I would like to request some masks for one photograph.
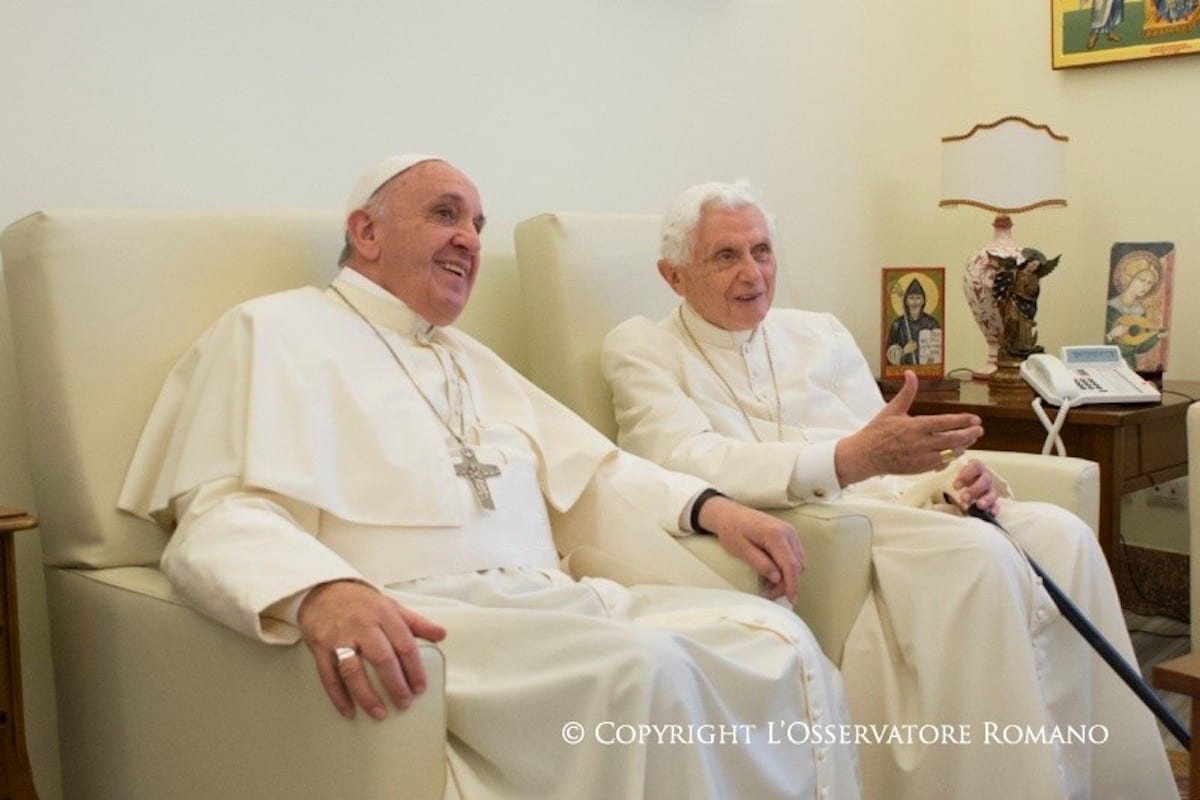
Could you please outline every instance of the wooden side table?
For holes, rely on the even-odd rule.
[[[1164,387],[1186,396],[1165,391],[1160,403],[1132,404],[1093,404],[1071,409],[1061,433],[1069,455],[1098,462],[1100,474],[1100,497],[1099,542],[1111,568],[1116,534],[1120,529],[1121,495],[1187,475],[1186,413],[1191,401],[1186,397],[1200,397],[1200,381],[1168,381]],[[974,446],[983,449],[1039,453],[1047,433],[1032,411],[1033,391],[993,394],[985,383],[964,382],[958,392],[918,394],[911,408],[912,414],[972,413],[982,418],[985,434]],[[1058,410],[1048,406],[1051,420]]]
[[[36,528],[37,519],[22,510],[0,506],[0,800],[36,800],[37,796],[26,747],[22,698],[14,532]]]

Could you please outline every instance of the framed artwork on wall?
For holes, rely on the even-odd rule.
[[[1085,66],[1200,52],[1200,0],[1144,0],[1137,2],[1122,0],[1051,0],[1052,20],[1052,66],[1056,69]]]
[[[885,267],[882,271],[882,338],[881,376],[884,380],[902,377],[905,371],[912,371],[921,379],[940,379],[944,376],[945,270],[941,267]]]
[[[1143,376],[1160,377],[1167,369],[1173,289],[1175,250],[1171,242],[1117,242],[1111,248],[1104,342],[1117,346],[1129,367]]]

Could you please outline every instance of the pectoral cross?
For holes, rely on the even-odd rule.
[[[495,506],[486,479],[499,476],[502,472],[496,465],[481,463],[470,448],[463,446],[460,450],[463,460],[454,465],[456,475],[469,481],[477,499],[483,509],[495,511]]]

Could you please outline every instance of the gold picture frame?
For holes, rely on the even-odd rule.
[[[945,370],[944,347],[944,334],[946,319],[945,269],[941,267],[907,266],[903,267],[883,267],[882,272],[881,324],[881,378],[886,381],[903,377],[904,372],[913,371],[922,380],[943,379]]]
[[[1139,3],[1122,0],[1051,0],[1052,21],[1052,67],[1059,69],[1186,54],[1200,53],[1200,0],[1143,0]]]

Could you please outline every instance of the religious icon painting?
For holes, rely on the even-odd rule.
[[[1147,0],[1129,4],[1121,0],[1051,0],[1052,65],[1054,69],[1087,66],[1132,60],[1200,53],[1200,0]]]
[[[1116,345],[1130,368],[1147,377],[1161,377],[1167,367],[1173,287],[1175,252],[1173,243],[1166,242],[1117,243],[1112,246],[1109,267],[1104,343]]]
[[[921,379],[940,379],[944,376],[945,270],[941,267],[885,267],[882,271],[882,338],[881,376],[884,380],[902,377],[905,371],[912,371]]]

